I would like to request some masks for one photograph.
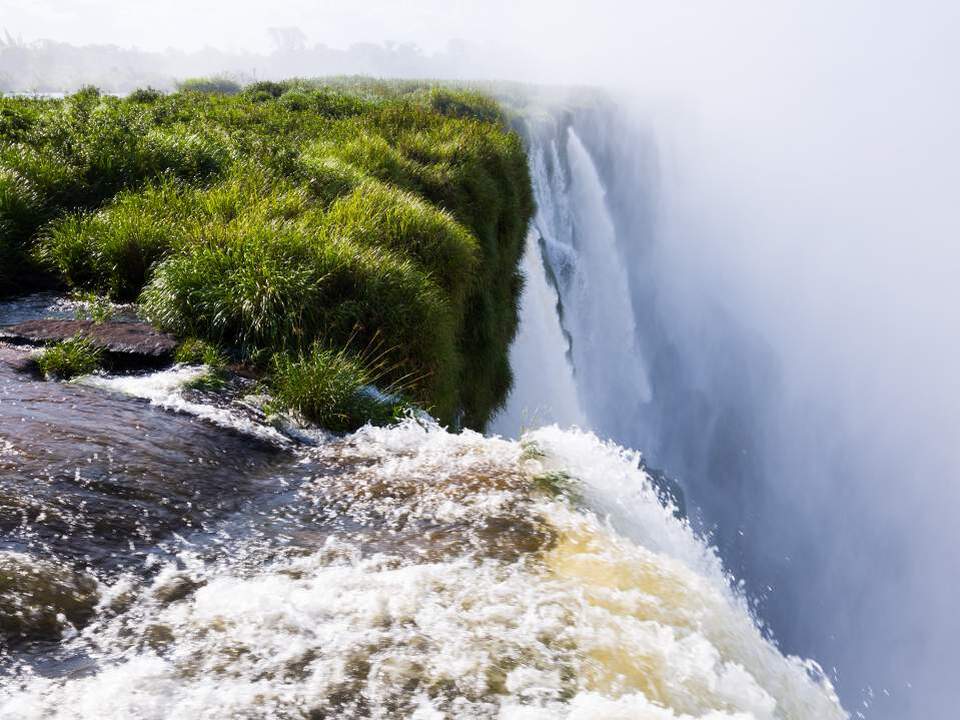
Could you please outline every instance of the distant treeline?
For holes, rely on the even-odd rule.
[[[153,52],[110,45],[78,46],[47,40],[26,43],[8,34],[0,39],[0,93],[70,93],[90,84],[109,94],[125,94],[137,88],[149,86],[163,90],[175,90],[180,79],[202,75],[225,76],[244,84],[254,81],[289,77],[349,74],[418,78],[470,78],[481,64],[477,56],[478,50],[463,42],[451,42],[443,53],[427,54],[414,44],[355,44],[343,51],[322,45],[308,45],[302,33],[292,28],[275,28],[271,30],[276,49],[267,55],[248,52],[228,52],[213,48],[192,52],[173,50]]]

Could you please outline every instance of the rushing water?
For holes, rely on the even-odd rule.
[[[952,604],[960,571],[950,538],[957,512],[956,373],[950,370],[954,342],[940,315],[950,304],[945,261],[928,290],[918,291],[921,257],[939,257],[942,227],[914,241],[914,229],[865,230],[885,216],[871,208],[837,221],[830,213],[850,198],[838,192],[794,228],[792,167],[778,165],[772,177],[792,177],[767,194],[749,172],[749,189],[721,187],[747,181],[730,159],[740,147],[699,148],[685,127],[681,143],[651,115],[648,126],[606,100],[574,98],[555,103],[523,121],[538,207],[533,225],[537,245],[527,252],[527,287],[518,339],[512,354],[516,388],[493,428],[507,437],[520,437],[534,408],[541,421],[585,427],[626,447],[642,448],[645,461],[680,480],[692,522],[742,585],[756,615],[785,652],[815,658],[829,669],[846,706],[877,720],[952,716],[955,704],[953,656],[960,630]],[[926,204],[914,198],[904,209],[913,223]],[[814,188],[831,163],[824,160],[808,178]],[[873,264],[879,236],[889,245]],[[752,171],[770,170],[761,159]]]
[[[529,127],[532,183],[539,207],[532,228],[538,245],[529,248],[525,264],[528,287],[521,310],[521,331],[510,358],[518,382],[508,404],[495,421],[495,428],[506,435],[516,434],[522,426],[518,419],[535,411],[541,420],[567,425],[584,425],[612,437],[630,436],[630,424],[636,408],[649,398],[650,391],[638,343],[638,336],[625,260],[617,243],[616,230],[606,202],[605,190],[594,161],[572,125],[564,126],[551,119]]]
[[[334,439],[314,432],[311,443],[296,442],[236,401],[210,404],[187,387],[199,370],[187,367],[135,377],[93,377],[67,384],[43,382],[0,366],[0,664],[0,718],[652,718],[844,718],[830,684],[815,665],[783,656],[763,635],[714,554],[659,496],[636,455],[583,431],[544,427],[511,441],[468,432],[453,434],[423,419]]]

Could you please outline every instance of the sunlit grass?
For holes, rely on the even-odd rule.
[[[79,376],[92,373],[101,367],[103,356],[102,351],[94,346],[87,338],[76,336],[45,348],[36,359],[36,364],[43,375],[48,378],[66,380]]]
[[[96,212],[71,214],[55,221],[41,234],[36,252],[38,258],[57,273],[72,287],[88,289],[107,295],[118,302],[135,300],[151,276],[154,265],[169,253],[186,230],[191,213],[178,212],[189,201],[177,185],[162,184],[137,193],[125,191],[117,195],[112,202]]]
[[[186,338],[176,349],[174,355],[175,362],[184,364],[205,365],[216,370],[222,370],[228,365],[228,359],[222,350],[213,344],[194,338]]]
[[[242,89],[227,77],[184,81],[180,92],[167,95],[146,89],[123,99],[103,96],[90,87],[61,101],[0,98],[0,293],[14,291],[10,278],[32,262],[69,287],[123,301],[139,300],[146,315],[166,330],[223,347],[269,371],[273,357],[299,358],[320,343],[337,348],[364,347],[375,339],[387,348],[385,383],[411,377],[410,396],[448,422],[461,417],[468,426],[481,427],[504,399],[511,383],[507,351],[516,330],[520,280],[517,270],[533,205],[524,149],[495,102],[479,94],[419,81],[394,82],[355,78],[257,83]]]
[[[386,387],[387,391],[397,391],[396,384],[388,382],[389,369],[382,360],[365,358],[342,349],[335,351],[316,344],[306,351],[293,355],[282,353],[275,356],[272,362],[270,387],[273,396],[282,407],[292,409],[303,417],[333,431],[353,431],[365,423],[386,424],[397,420],[410,405],[398,395],[378,390],[373,386]]]

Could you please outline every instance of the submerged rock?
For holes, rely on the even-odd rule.
[[[56,639],[70,626],[82,626],[93,616],[98,597],[97,581],[89,575],[76,572],[65,565],[15,552],[1,552],[0,557],[0,637],[10,642],[38,639]]]
[[[8,366],[19,372],[36,372],[36,366],[33,355],[28,349],[0,341],[0,364]]]

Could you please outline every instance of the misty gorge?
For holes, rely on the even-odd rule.
[[[954,717],[960,557],[956,552],[960,411],[956,322],[958,107],[949,78],[960,12],[933,0],[911,9],[865,3],[615,3],[386,3],[199,3],[166,8],[0,0],[0,407],[0,719],[335,718],[650,720],[905,720]]]

